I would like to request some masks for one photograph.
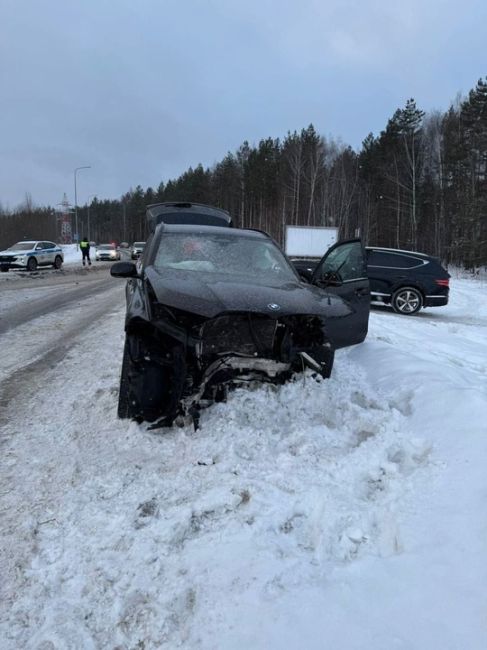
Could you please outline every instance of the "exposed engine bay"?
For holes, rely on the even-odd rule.
[[[293,374],[309,367],[323,377],[329,377],[333,366],[334,351],[325,333],[323,319],[315,315],[272,316],[252,312],[226,313],[213,318],[206,318],[156,303],[153,307],[154,315],[150,322],[134,319],[127,330],[127,340],[124,363],[125,378],[129,395],[133,394],[137,399],[130,399],[132,418],[154,422],[159,426],[169,426],[179,417],[191,416],[197,428],[200,409],[217,401],[225,400],[229,390],[238,386],[266,382],[281,384],[289,379]]]

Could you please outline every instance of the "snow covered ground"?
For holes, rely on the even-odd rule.
[[[61,247],[63,251],[64,260],[64,264],[70,265],[73,264],[81,264],[82,254],[78,247],[74,244],[67,245],[62,245]]]
[[[234,392],[228,402],[204,411],[198,432],[188,428],[155,431],[115,419],[123,334],[122,291],[90,325],[71,330],[70,314],[38,318],[38,326],[65,328],[61,360],[41,349],[33,367],[28,366],[22,327],[6,333],[0,343],[9,343],[10,377],[0,385],[2,452],[1,513],[1,647],[6,649],[191,648],[206,649],[485,650],[487,633],[487,292],[485,283],[458,278],[452,282],[451,305],[406,319],[385,309],[372,311],[369,336],[363,345],[337,352],[333,378],[319,383],[309,375],[283,387]],[[86,319],[100,307],[93,298],[84,311]]]

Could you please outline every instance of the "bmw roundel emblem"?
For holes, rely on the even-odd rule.
[[[279,305],[275,303],[270,303],[267,305],[269,309],[273,311],[277,311],[281,309],[280,305]]]

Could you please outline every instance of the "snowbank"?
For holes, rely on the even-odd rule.
[[[235,391],[227,402],[204,411],[199,432],[186,428],[156,432],[116,419],[117,388],[123,337],[123,309],[118,307],[78,338],[60,366],[44,370],[34,393],[31,380],[17,369],[16,399],[4,428],[6,469],[2,489],[6,559],[3,566],[4,648],[208,648],[384,650],[485,649],[486,568],[487,431],[487,301],[482,284],[460,279],[453,281],[451,305],[407,318],[384,309],[372,311],[370,334],[365,344],[337,353],[333,378],[318,383],[310,374],[282,387]]]

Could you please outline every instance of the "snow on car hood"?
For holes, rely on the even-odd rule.
[[[165,305],[191,312],[205,317],[212,318],[223,312],[233,311],[238,312],[246,311],[279,315],[302,314],[315,314],[327,317],[339,318],[348,315],[352,309],[339,297],[320,289],[297,282],[276,283],[272,286],[259,284],[251,280],[243,281],[224,279],[215,280],[213,275],[180,271],[159,271],[152,267],[147,267],[146,274],[159,302]]]
[[[33,249],[25,250],[15,249],[13,250],[6,250],[0,251],[0,255],[3,256],[7,255],[16,256],[20,256],[28,254],[34,252],[34,250]]]

